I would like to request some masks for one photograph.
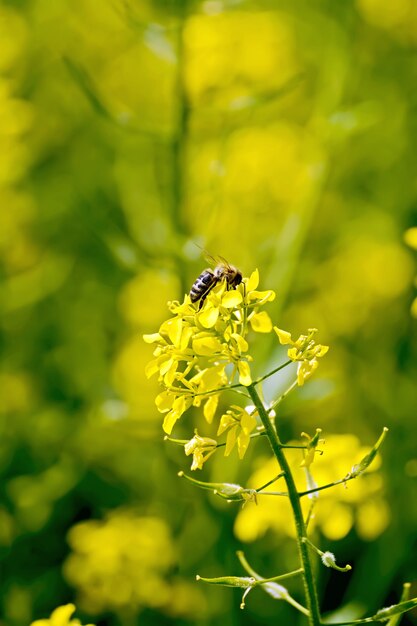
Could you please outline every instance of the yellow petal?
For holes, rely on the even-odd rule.
[[[321,345],[319,350],[316,356],[321,357],[325,355],[328,351],[329,350],[329,346],[323,345]]]
[[[161,364],[159,369],[162,376],[164,376],[169,370],[174,362],[175,361],[171,358],[167,357]]]
[[[231,336],[233,338],[237,345],[238,349],[240,353],[245,352],[249,349],[248,343],[247,342],[242,336],[237,333],[232,333]]]
[[[238,366],[239,376],[239,383],[245,386],[249,386],[252,382],[252,381],[249,364],[245,361],[239,361],[237,365]]]
[[[170,435],[175,424],[178,419],[179,419],[180,415],[174,411],[170,410],[166,415],[163,422],[163,430],[169,435]]]
[[[264,310],[251,316],[249,320],[253,330],[256,332],[264,333],[268,333],[272,331],[272,322],[268,314]]]
[[[191,338],[193,334],[193,328],[189,326],[188,326],[183,329],[179,346],[179,349],[182,351],[187,349],[189,341]]]
[[[412,303],[411,306],[411,315],[415,318],[417,318],[417,298],[415,298]]]
[[[279,327],[274,326],[274,330],[276,333],[281,344],[282,345],[291,344],[293,343],[291,335],[292,334],[288,332],[278,328]]]
[[[191,399],[186,397],[183,395],[176,397],[175,399],[172,406],[173,410],[179,414],[179,416],[181,416],[183,412],[187,409],[191,402]]]
[[[237,439],[238,451],[238,455],[240,459],[243,459],[249,445],[250,441],[250,436],[242,431],[241,431]]]
[[[238,306],[242,303],[243,299],[242,294],[236,290],[226,291],[222,297],[221,303],[223,307],[228,308],[233,308]]]
[[[297,383],[299,386],[303,386],[306,377],[305,362],[300,362],[298,366],[297,373]]]
[[[194,385],[197,385],[201,380],[207,370],[204,369],[196,373],[193,377],[189,379],[189,382]]]
[[[165,391],[156,396],[155,403],[158,409],[162,413],[171,410],[175,398],[174,394],[167,391]]]
[[[298,352],[297,348],[293,347],[293,348],[288,349],[287,354],[290,359],[294,361],[296,361],[298,357]]]
[[[256,427],[257,421],[254,415],[252,415],[245,410],[243,412],[242,410],[241,425],[242,431],[248,434],[252,432],[252,430]]]
[[[179,364],[176,360],[171,363],[171,364],[169,368],[163,377],[164,383],[167,387],[170,387],[173,383],[175,376]]]
[[[147,343],[149,344],[154,343],[160,341],[162,341],[162,338],[160,334],[158,333],[155,333],[151,334],[144,334],[143,336],[143,340]]]
[[[193,454],[198,445],[198,441],[196,437],[197,436],[195,436],[185,444],[184,445],[184,449],[186,456]]]
[[[235,445],[237,437],[237,424],[236,427],[230,429],[227,436],[225,450],[224,456],[229,456]]]
[[[155,359],[151,361],[145,366],[145,374],[148,379],[156,373],[159,372],[159,359]]]
[[[307,378],[309,378],[312,374],[318,367],[319,363],[315,358],[310,361],[303,361],[299,363],[297,374],[297,381],[299,386],[302,386]]]
[[[194,376],[191,380],[199,383],[199,391],[213,390],[219,387],[221,387],[227,384],[227,377],[225,373],[225,365],[221,364],[206,369]]]
[[[305,455],[303,460],[300,465],[300,467],[305,467],[309,468],[314,461],[316,451],[314,447],[308,450]]]
[[[63,606],[59,607],[53,611],[50,618],[51,626],[68,626],[71,615],[75,612],[75,604],[68,604]]]
[[[273,301],[275,299],[276,295],[274,291],[272,290],[268,290],[264,291],[253,291],[248,294],[248,298],[251,302],[256,300],[258,304],[262,304],[269,301]]]
[[[216,395],[210,396],[206,402],[204,406],[204,416],[208,423],[211,423],[215,414],[218,404],[219,399],[219,395],[217,393]]]
[[[224,433],[227,429],[236,424],[236,420],[228,413],[221,415],[221,417],[219,427],[216,435],[220,435]]]
[[[215,307],[211,307],[207,306],[197,315],[197,318],[203,327],[208,328],[212,328],[216,324],[219,314],[219,309]]]
[[[221,353],[222,345],[218,339],[214,337],[208,336],[197,338],[192,341],[193,350],[197,355],[206,356],[210,356],[216,353]]]
[[[259,274],[258,269],[255,269],[255,270],[251,275],[247,281],[246,286],[247,292],[253,291],[253,290],[257,289],[259,282]]]
[[[181,318],[175,318],[170,321],[168,328],[168,335],[170,339],[174,346],[179,347],[182,331],[182,327],[183,323]]]
[[[203,467],[204,462],[204,458],[203,454],[201,450],[195,450],[193,454],[193,462],[192,460],[191,470],[202,469]]]

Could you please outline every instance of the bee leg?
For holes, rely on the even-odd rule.
[[[206,297],[207,294],[204,294],[200,299],[199,303],[198,310],[202,310],[201,309],[205,301]]]

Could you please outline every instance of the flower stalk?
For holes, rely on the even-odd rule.
[[[288,497],[292,511],[299,557],[299,569],[265,579],[250,567],[242,552],[237,556],[249,576],[222,576],[214,578],[196,577],[206,583],[240,588],[243,592],[241,608],[251,590],[259,587],[275,600],[288,602],[307,618],[309,626],[322,626],[311,551],[320,557],[323,565],[342,572],[349,572],[351,565],[338,566],[334,553],[320,550],[308,539],[307,528],[320,492],[359,477],[366,472],[378,453],[388,430],[384,429],[371,450],[341,479],[318,486],[310,472],[317,455],[324,452],[317,447],[323,442],[319,427],[312,436],[302,432],[304,443],[283,443],[274,423],[275,409],[292,390],[303,385],[315,372],[329,347],[315,342],[316,328],[310,328],[296,339],[287,331],[277,327],[261,308],[276,297],[272,290],[258,291],[259,275],[257,270],[234,285],[224,280],[217,280],[200,302],[186,295],[182,303],[176,301],[168,303],[172,316],[160,325],[159,332],[143,336],[146,342],[154,345],[154,359],[146,366],[147,377],[157,375],[163,390],[155,399],[158,410],[164,415],[163,426],[167,439],[184,447],[185,454],[192,458],[191,471],[199,470],[222,447],[226,457],[235,450],[242,460],[250,444],[261,436],[266,436],[280,469],[279,474],[261,479],[261,486],[255,489],[228,482],[204,482],[180,472],[178,473],[197,487],[208,490],[227,501],[250,506],[260,495]],[[250,333],[274,333],[287,352],[287,360],[258,378],[252,377],[251,366],[254,358],[250,351]],[[196,429],[191,439],[179,439],[171,434],[177,423],[191,407],[200,408],[200,413],[208,425],[216,425],[215,437],[212,429],[209,436]],[[391,626],[397,626],[401,614],[417,606],[417,598],[408,600],[408,587],[398,604],[382,609],[372,616],[340,624],[364,624],[386,621]],[[295,379],[282,394],[268,405],[264,404],[261,383],[293,362]],[[286,455],[286,449],[300,449],[307,490],[299,490]],[[306,607],[294,600],[280,582],[294,576],[302,576],[306,601]],[[230,404],[225,410],[220,399],[224,391],[230,390],[239,394],[239,404]],[[286,491],[265,490],[279,479],[285,480]],[[310,508],[305,520],[301,504],[303,496],[310,498]]]
[[[293,513],[296,530],[298,551],[303,571],[303,579],[306,597],[307,606],[309,613],[308,618],[310,626],[320,626],[320,613],[317,593],[310,556],[305,539],[307,539],[307,532],[301,508],[300,499],[292,473],[277,433],[265,409],[254,384],[248,386],[248,391],[254,404],[257,409],[273,452],[278,462],[281,469],[284,473],[284,479],[287,487],[289,499]]]

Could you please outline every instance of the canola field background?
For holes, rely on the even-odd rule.
[[[183,626],[305,624],[294,610],[255,589],[241,612],[239,591],[197,584],[194,576],[244,575],[235,554],[241,548],[262,576],[272,576],[294,567],[295,551],[290,514],[280,501],[267,497],[257,505],[229,504],[177,477],[179,469],[190,473],[190,461],[181,448],[163,440],[162,419],[154,404],[158,384],[143,373],[153,351],[141,335],[154,332],[169,315],[165,302],[182,298],[206,264],[200,248],[225,257],[247,276],[259,268],[262,289],[274,289],[278,296],[267,308],[275,324],[295,334],[317,326],[321,343],[331,346],[314,377],[281,404],[278,418],[287,441],[320,427],[326,440],[324,455],[317,460],[317,481],[327,482],[344,476],[365,447],[374,444],[384,425],[391,429],[370,475],[323,494],[316,509],[314,540],[354,568],[348,575],[317,567],[322,610],[332,612],[341,604],[362,615],[397,601],[404,581],[414,582],[411,596],[417,596],[417,435],[417,348],[415,291],[417,202],[415,141],[417,126],[417,6],[414,0],[298,0],[102,0],[1,0],[0,5],[0,310],[1,327],[0,410],[0,626],[26,626],[63,604],[75,602],[79,619],[101,626]],[[240,463],[235,452],[226,459],[218,453],[196,477],[257,486],[271,477],[270,453],[263,441]],[[257,335],[256,376],[270,370],[286,356],[277,340]],[[187,439],[202,420],[195,408],[181,419],[174,434]],[[268,390],[272,395],[285,387],[285,378],[276,377]],[[404,626],[417,624],[416,611],[402,618]],[[302,602],[300,585],[290,582],[291,593]]]

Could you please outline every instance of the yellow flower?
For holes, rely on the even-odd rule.
[[[202,469],[204,463],[215,451],[217,447],[217,441],[206,437],[201,437],[196,430],[193,438],[184,445],[185,452],[186,456],[193,455],[193,461],[191,466],[191,470]]]
[[[320,438],[321,430],[320,428],[317,428],[314,436],[312,437],[306,433],[301,433],[301,436],[307,438],[308,442],[307,445],[307,449],[304,453],[304,457],[300,467],[310,468],[310,467],[314,461],[316,452],[317,452],[317,447],[320,443],[324,443],[324,439]]]
[[[236,405],[232,405],[230,409],[221,417],[217,434],[220,435],[228,431],[226,442],[225,456],[229,455],[237,442],[239,459],[243,458],[250,442],[250,435],[256,426],[257,422],[254,412],[250,413],[245,409]]]
[[[309,378],[319,365],[318,359],[326,354],[329,349],[326,345],[317,344],[313,338],[318,329],[310,328],[307,335],[300,335],[298,339],[294,341],[290,333],[275,326],[274,329],[277,335],[281,345],[291,345],[287,352],[289,358],[294,362],[298,362],[297,377],[298,386],[302,386],[307,378]]]
[[[172,596],[171,584],[168,579],[168,575],[176,561],[175,548],[168,526],[164,520],[157,517],[143,515],[132,509],[121,509],[114,510],[101,520],[88,520],[78,523],[69,530],[68,540],[72,551],[64,563],[64,574],[70,584],[76,587],[85,610],[91,613],[99,613],[106,610],[111,610],[124,614],[128,611],[138,611],[145,607],[156,609],[167,606]],[[67,626],[67,622],[40,624],[35,626]]]
[[[214,418],[219,400],[219,391],[237,382],[245,387],[253,383],[249,364],[252,359],[246,337],[251,329],[256,332],[266,333],[272,331],[272,323],[266,312],[259,311],[259,307],[275,298],[273,290],[257,291],[259,274],[256,269],[249,278],[245,278],[236,289],[228,290],[225,280],[219,282],[209,293],[200,309],[201,302],[192,303],[190,297],[186,295],[183,302],[170,302],[168,306],[173,316],[161,324],[158,332],[143,336],[146,343],[155,344],[154,358],[146,367],[146,376],[157,375],[164,391],[156,397],[157,409],[164,414],[163,430],[170,435],[175,424],[185,411],[192,406],[200,406],[204,401],[204,417],[210,424]],[[242,451],[244,438],[243,431],[238,441]]]
[[[251,313],[248,318],[252,328],[255,332],[266,333],[271,332],[272,328],[272,322],[268,314],[264,311],[257,313]]]
[[[76,608],[74,604],[67,604],[59,607],[54,610],[49,618],[45,619],[37,620],[29,626],[81,626],[78,619],[74,619],[70,620],[71,615],[75,612]],[[95,625],[89,624],[88,626],[93,626]]]
[[[252,380],[250,372],[250,368],[248,363],[244,361],[240,361],[237,365],[238,366],[239,376],[239,381],[241,385],[247,386],[251,384]]]

